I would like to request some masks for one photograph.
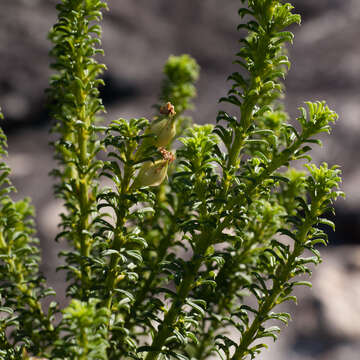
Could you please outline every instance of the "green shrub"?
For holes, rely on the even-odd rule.
[[[189,55],[170,57],[164,68],[164,79],[154,119],[118,119],[105,127],[98,116],[105,111],[98,91],[105,65],[99,63],[102,10],[107,7],[105,0],[62,0],[57,6],[58,20],[51,31],[53,67],[56,71],[48,91],[58,136],[54,146],[58,166],[52,173],[57,179],[55,192],[65,206],[57,239],[67,241],[71,250],[62,252],[67,280],[67,295],[71,302],[64,310],[54,301],[46,308],[42,299],[54,295],[39,272],[39,255],[34,235],[33,212],[28,200],[14,202],[8,195],[14,190],[8,181],[9,169],[3,161],[0,165],[0,282],[1,286],[0,319],[0,358],[5,359],[169,359],[204,359],[212,357],[235,360],[253,359],[265,345],[260,341],[266,337],[277,338],[280,327],[267,325],[275,321],[288,324],[290,314],[276,312],[277,305],[294,299],[293,288],[300,285],[312,286],[301,276],[311,273],[310,266],[322,261],[316,244],[328,242],[320,224],[335,226],[323,215],[333,210],[333,201],[344,194],[339,190],[340,174],[339,168],[313,164],[309,155],[310,145],[322,144],[315,137],[322,132],[328,132],[337,115],[322,102],[306,103],[295,124],[290,122],[279,100],[283,90],[282,81],[290,64],[283,46],[294,39],[287,27],[300,21],[300,16],[292,13],[293,6],[280,0],[248,0],[238,12],[243,21],[237,28],[246,33],[235,61],[240,70],[230,75],[231,89],[220,101],[232,104],[236,116],[219,110],[215,125],[193,125],[186,111],[191,109],[200,68]],[[0,133],[1,155],[5,157],[6,137]],[[304,158],[308,163],[302,171],[292,167]],[[107,187],[101,180],[107,178]]]

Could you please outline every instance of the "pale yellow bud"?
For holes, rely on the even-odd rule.
[[[135,189],[147,186],[159,186],[165,179],[167,175],[168,164],[174,160],[174,155],[170,152],[163,148],[160,148],[159,150],[163,158],[154,162],[150,161],[145,162],[140,169],[138,174],[132,186],[133,189]]]
[[[155,138],[150,140],[154,146],[159,147],[164,147],[168,145],[175,136],[176,134],[176,128],[174,119],[167,119],[167,118],[162,120],[153,122],[150,126],[146,132],[147,134],[151,134],[155,135]]]
[[[149,138],[144,141],[143,146],[153,145],[157,147],[163,147],[167,146],[176,135],[176,126],[174,117],[176,113],[173,105],[169,102],[164,106],[160,107],[160,113],[168,117],[162,119],[153,121],[147,129],[146,128],[145,134],[150,134],[155,136],[155,138]]]
[[[161,184],[164,180],[167,174],[168,161],[164,160],[159,160],[154,162],[148,161],[144,163],[139,172],[137,177],[134,182],[133,187],[135,188],[139,188],[147,186],[157,186]]]

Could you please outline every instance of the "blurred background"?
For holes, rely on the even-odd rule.
[[[259,358],[266,360],[354,360],[360,357],[360,164],[358,155],[360,146],[360,0],[293,0],[297,12],[302,15],[303,24],[292,29],[296,34],[294,45],[289,50],[292,66],[286,82],[287,94],[285,100],[288,111],[294,119],[305,100],[325,100],[339,115],[339,120],[334,129],[332,136],[324,138],[324,148],[313,151],[316,162],[326,161],[332,164],[340,164],[343,171],[343,188],[348,198],[337,202],[336,234],[331,236],[331,245],[323,251],[324,262],[313,276],[313,290],[304,289],[298,293],[299,306],[289,306],[295,320],[285,329],[279,341]],[[224,80],[233,69],[231,63],[238,48],[239,35],[235,29],[239,20],[237,14],[240,0],[181,0],[177,1],[159,0],[109,0],[110,12],[105,14],[103,46],[106,54],[104,61],[109,68],[105,76],[106,87],[101,90],[108,113],[105,118],[152,116],[151,106],[156,100],[162,76],[162,67],[170,54],[190,53],[198,61],[202,69],[194,118],[197,123],[214,122],[219,107],[216,100],[225,94],[229,86]],[[46,98],[44,92],[50,75],[48,54],[50,47],[46,34],[56,18],[55,0],[0,0],[0,103],[6,118],[2,124],[8,137],[9,147],[9,163],[13,170],[12,178],[19,191],[17,197],[30,196],[37,210],[37,221],[43,254],[42,270],[48,275],[50,284],[63,294],[63,276],[54,270],[59,263],[56,254],[61,246],[53,241],[56,231],[57,215],[61,210],[61,204],[52,197],[52,180],[47,175],[56,164],[52,158],[52,151],[48,145],[51,121],[44,106]]]

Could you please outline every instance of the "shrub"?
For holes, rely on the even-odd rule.
[[[293,6],[280,0],[243,0],[238,14],[244,21],[237,28],[247,33],[235,58],[240,70],[230,75],[231,89],[220,101],[230,103],[234,113],[219,111],[215,125],[194,125],[186,113],[192,106],[199,69],[196,61],[187,55],[170,57],[164,68],[164,80],[153,119],[119,119],[106,126],[98,119],[104,109],[99,95],[100,77],[106,66],[99,62],[102,11],[108,6],[101,0],[63,0],[57,5],[58,20],[51,31],[53,67],[56,71],[48,91],[57,138],[53,145],[59,166],[52,173],[57,179],[55,192],[65,206],[57,240],[67,242],[71,249],[61,253],[67,278],[69,305],[62,310],[55,300],[46,308],[42,299],[55,295],[39,272],[39,254],[34,234],[33,211],[29,200],[14,202],[9,195],[14,190],[8,179],[9,169],[3,161],[0,165],[0,280],[1,284],[0,331],[0,358],[5,359],[171,359],[205,359],[211,356],[234,360],[254,359],[265,345],[261,340],[267,336],[276,340],[280,327],[267,325],[274,322],[288,323],[290,314],[275,311],[280,303],[296,299],[292,292],[297,285],[311,286],[301,275],[311,274],[311,265],[321,261],[317,245],[327,243],[321,224],[335,226],[323,216],[333,209],[333,201],[344,194],[339,190],[340,169],[323,164],[318,167],[311,162],[310,145],[320,145],[317,134],[329,131],[337,116],[324,102],[306,102],[295,124],[290,121],[279,100],[283,91],[282,81],[290,65],[284,46],[293,40],[293,34],[286,29],[292,24],[300,22],[300,16],[292,13]],[[6,137],[1,132],[1,155],[5,157]],[[299,159],[308,162],[302,171],[294,167]]]

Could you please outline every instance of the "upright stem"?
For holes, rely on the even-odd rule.
[[[57,72],[52,78],[51,84],[50,99],[53,106],[53,115],[57,122],[55,129],[60,133],[60,140],[54,143],[57,154],[63,169],[55,173],[61,177],[61,184],[56,190],[64,200],[67,213],[62,215],[62,225],[64,231],[61,235],[75,248],[77,257],[66,255],[69,266],[68,272],[72,272],[71,278],[76,280],[76,296],[84,300],[88,298],[91,285],[91,267],[88,260],[93,243],[93,224],[92,219],[96,198],[94,192],[97,182],[95,171],[99,168],[99,160],[95,158],[100,146],[96,144],[97,130],[93,125],[97,114],[104,110],[98,95],[98,87],[101,81],[98,77],[104,69],[104,65],[96,63],[95,54],[102,52],[98,47],[100,41],[101,31],[97,24],[101,18],[101,9],[106,7],[106,3],[100,0],[89,1],[77,0],[63,0],[58,5],[58,20],[50,32],[50,38],[54,45],[51,54],[55,60],[53,65]]]
[[[88,128],[91,124],[91,120],[86,114],[86,109],[85,105],[87,96],[85,92],[81,90],[78,95],[78,102],[81,106],[78,112],[78,117],[82,124],[76,133],[77,139],[79,146],[79,164],[77,174],[79,193],[80,219],[78,226],[78,234],[80,238],[80,252],[82,257],[81,266],[82,287],[83,297],[86,297],[86,290],[89,285],[88,283],[91,276],[91,271],[89,267],[86,263],[86,259],[90,254],[91,241],[87,233],[89,229],[89,219],[91,215],[89,210],[92,202],[89,192],[90,186],[89,179],[86,172],[83,170],[88,168],[90,162],[88,149],[89,143]],[[81,62],[82,57],[78,56],[77,76],[86,86],[87,79],[82,68]]]
[[[243,360],[248,352],[248,348],[255,339],[256,334],[263,323],[267,315],[277,304],[276,300],[283,290],[283,285],[289,281],[291,277],[291,273],[294,268],[294,262],[299,255],[303,252],[304,246],[308,233],[312,227],[313,224],[312,219],[312,215],[310,215],[305,221],[302,227],[298,232],[298,241],[295,243],[293,251],[285,263],[278,268],[277,274],[274,279],[274,283],[272,288],[270,291],[271,295],[267,297],[265,301],[261,304],[255,317],[251,325],[243,334],[240,343],[231,359],[232,360]],[[317,212],[316,205],[316,201],[310,213],[313,214]]]
[[[157,271],[160,263],[163,261],[169,247],[170,240],[174,236],[175,228],[176,227],[174,222],[172,222],[172,225],[169,230],[167,235],[162,240],[158,249],[157,250],[158,254],[155,265],[154,265],[152,270],[149,276],[146,280],[143,286],[139,291],[136,297],[133,305],[130,312],[126,318],[124,328],[131,328],[131,320],[135,320],[137,310],[144,300],[149,291],[152,287],[158,273]]]
[[[128,192],[131,179],[134,171],[132,166],[126,164],[124,168],[124,176],[121,185],[120,193],[119,195],[121,200],[119,204],[120,209],[117,215],[117,221],[112,243],[111,248],[117,251],[119,251],[126,241],[126,239],[123,234],[123,228],[125,224],[126,220],[126,216],[129,206],[128,200],[124,200],[124,196]],[[116,254],[112,254],[110,258],[109,268],[107,276],[105,283],[106,289],[108,296],[106,300],[104,305],[109,309],[111,309],[112,302],[113,296],[113,291],[115,287],[117,274],[116,272],[116,268],[119,262],[119,258]],[[132,155],[134,149],[130,148],[127,154],[127,158],[130,159]]]
[[[235,138],[230,150],[229,154],[228,163],[228,169],[230,170],[231,167],[235,167],[236,169],[239,167],[240,159],[240,154],[242,147],[243,147],[246,136],[239,128],[236,128],[234,132],[234,136]]]
[[[212,237],[210,232],[207,227],[203,227],[200,234],[195,238],[193,239],[195,244],[196,244],[192,258],[187,264],[185,276],[183,277],[177,292],[177,295],[172,304],[169,311],[166,314],[153,340],[151,347],[151,351],[148,352],[145,360],[155,360],[161,352],[166,340],[171,334],[173,331],[176,320],[181,311],[185,301],[192,289],[199,270],[202,264],[205,253],[210,243],[209,241]],[[205,222],[207,214],[205,192],[200,190],[202,189],[204,173],[200,172],[196,180],[195,187],[196,192],[203,195],[201,199],[202,203],[199,208],[200,222]],[[196,168],[200,168],[200,163],[196,164]]]
[[[159,327],[158,331],[154,338],[151,346],[152,350],[148,352],[145,360],[155,360],[160,353],[166,340],[171,334],[174,328],[173,325],[183,306],[188,295],[192,289],[196,277],[202,262],[202,256],[206,251],[208,242],[209,234],[203,233],[202,239],[200,239],[197,251],[195,252],[187,270],[188,270],[179,287],[176,299],[172,304],[169,311],[166,314],[162,323]]]
[[[88,212],[89,204],[88,192],[89,192],[88,188],[87,179],[80,175],[79,178],[80,198],[79,196],[80,202],[80,206],[81,212],[79,226],[79,230],[81,250],[82,262],[82,280],[85,290],[88,286],[88,281],[91,276],[90,272],[90,268],[86,265],[85,260],[89,255],[90,248],[89,245],[88,236],[84,230],[88,230],[89,224],[88,218],[89,216]],[[83,139],[82,143],[84,143],[84,148],[86,148],[86,139]]]

